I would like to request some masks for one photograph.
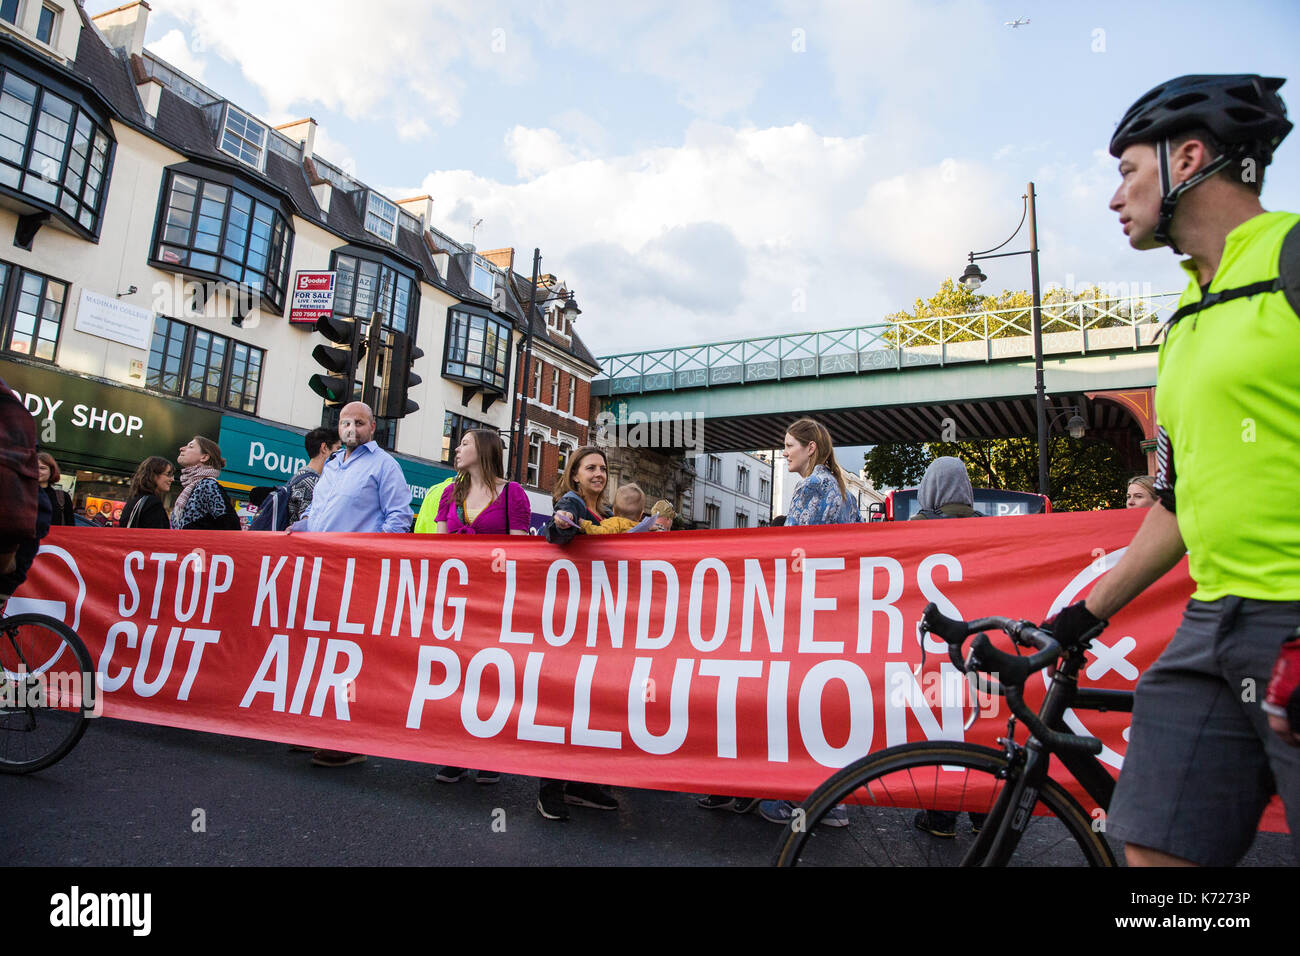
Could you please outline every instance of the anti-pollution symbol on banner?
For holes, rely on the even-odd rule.
[[[59,599],[36,596],[11,596],[3,609],[5,617],[26,613],[41,614],[62,622],[76,632],[79,626],[82,607],[87,591],[86,584],[75,560],[67,550],[54,545],[41,545],[35,560],[40,561],[42,555],[50,554],[62,560],[67,566],[77,584],[77,594],[69,620],[67,601]],[[61,588],[55,593],[66,593],[70,588]],[[31,590],[30,585],[25,590]]]
[[[1080,676],[1091,685],[1113,672],[1130,684],[1129,690],[1135,685],[1139,675],[1138,668],[1127,659],[1127,655],[1137,647],[1137,640],[1128,634],[1116,639],[1103,631],[1103,638],[1093,639],[1088,654],[1093,658],[1084,668]],[[1127,548],[1121,548],[1101,555],[1071,580],[1052,603],[1047,614],[1049,618],[1073,602],[1090,584],[1117,564]],[[1076,733],[1089,736],[1100,736],[1091,733],[1073,709],[1067,709],[1063,716],[1065,723]],[[1099,759],[1117,770],[1122,768],[1123,755],[1112,749],[1104,740]],[[1045,669],[1041,674],[1046,686],[1051,681]],[[1129,729],[1127,725],[1122,732],[1124,742],[1128,741]]]

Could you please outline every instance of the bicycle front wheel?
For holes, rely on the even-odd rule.
[[[1020,768],[1012,768],[1002,752],[973,744],[936,741],[901,745],[866,756],[828,778],[803,804],[778,847],[776,865],[960,866],[982,864],[972,851],[981,829],[996,827],[998,820],[990,815],[1003,791],[1013,787]],[[1093,830],[1091,819],[1073,797],[1048,778],[1038,796],[1038,803],[1010,860],[1011,865],[1060,866],[1114,866],[1116,861],[1102,834]],[[830,810],[842,803],[848,810],[849,827],[835,830],[820,825]]]
[[[83,736],[94,697],[94,666],[89,652],[76,633],[61,622],[38,614],[22,614],[0,619],[0,773],[27,773],[44,769],[64,757]]]

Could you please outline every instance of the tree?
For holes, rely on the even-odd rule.
[[[927,299],[916,298],[912,312],[901,310],[884,318],[895,326],[883,335],[889,346],[917,347],[990,338],[1003,338],[1032,335],[1032,294],[1024,290],[1004,290],[996,295],[984,295],[968,290],[946,277],[936,294]],[[1149,306],[1141,300],[1121,304],[1122,299],[1096,285],[1073,292],[1062,287],[1053,287],[1041,296],[1043,334],[1120,326],[1130,317],[1154,316]]]

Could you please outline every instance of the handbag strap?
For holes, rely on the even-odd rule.
[[[144,502],[145,497],[141,496],[136,502],[127,521],[126,527],[131,528],[135,526],[134,523],[138,517],[140,509]]]

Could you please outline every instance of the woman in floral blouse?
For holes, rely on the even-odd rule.
[[[788,470],[799,474],[803,479],[796,488],[785,526],[855,523],[859,520],[856,502],[848,493],[842,471],[835,459],[831,437],[823,425],[810,418],[802,418],[788,428],[785,438],[785,452]]]
[[[857,505],[848,492],[841,469],[835,459],[832,440],[826,428],[812,418],[802,418],[787,428],[784,444],[788,470],[799,474],[803,479],[796,488],[785,526],[798,526],[852,523],[859,522]],[[794,805],[787,801],[765,800],[759,804],[760,815],[770,822],[788,825],[792,818]],[[842,804],[829,811],[821,822],[825,825],[841,827],[849,825],[847,809]]]

